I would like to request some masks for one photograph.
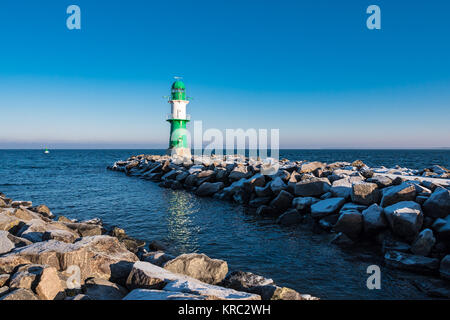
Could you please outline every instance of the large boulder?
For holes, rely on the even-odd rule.
[[[400,236],[410,240],[414,239],[421,228],[423,223],[423,214],[420,205],[412,201],[403,201],[394,204],[385,208],[384,209],[385,216],[393,232]]]
[[[228,179],[231,181],[237,181],[244,178],[249,178],[252,174],[252,173],[248,171],[248,167],[243,165],[238,165],[232,170],[228,176]]]
[[[330,191],[334,197],[337,197],[350,198],[352,193],[352,185],[356,183],[362,182],[363,180],[361,177],[357,176],[350,176],[352,177],[347,177],[333,181]]]
[[[138,289],[134,289],[122,299],[125,300],[182,300],[205,300],[209,297],[180,292],[173,292],[161,290]]]
[[[370,235],[374,235],[384,229],[387,225],[386,220],[384,216],[383,208],[377,204],[373,204],[368,208],[362,211],[363,223],[363,229],[365,234]]]
[[[259,275],[254,274],[249,272],[239,271],[233,271],[228,274],[221,284],[222,285],[228,288],[231,288],[239,291],[243,291],[250,292],[256,287],[271,285],[274,285],[274,281],[271,279],[265,278]]]
[[[217,182],[213,183],[207,182],[205,182],[199,186],[195,193],[199,196],[205,197],[206,196],[210,196],[216,193],[222,189],[224,185],[223,182]]]
[[[16,289],[1,297],[0,296],[0,300],[8,301],[9,300],[39,300],[37,296],[29,289],[19,288],[20,289]]]
[[[383,189],[381,202],[381,206],[384,207],[392,205],[399,202],[406,201],[414,201],[416,196],[416,188],[410,184],[402,183],[401,185],[393,186]]]
[[[325,166],[325,164],[320,162],[314,161],[316,162],[310,162],[304,163],[300,166],[299,171],[301,173],[310,173],[318,169],[326,167]]]
[[[90,278],[85,281],[84,288],[84,293],[94,300],[121,300],[128,294],[128,290],[121,286],[117,284],[104,279],[98,278]]]
[[[391,186],[393,184],[393,180],[390,178],[386,176],[377,175],[367,179],[366,182],[376,183],[379,189],[384,188]]]
[[[364,205],[370,205],[374,203],[378,203],[380,198],[380,193],[377,184],[373,183],[359,182],[361,183],[356,183],[352,185],[352,191],[351,196],[352,202]]]
[[[432,248],[436,242],[436,240],[433,234],[433,231],[429,229],[424,229],[419,233],[417,237],[414,241],[411,246],[411,251],[415,254],[417,255],[428,256],[431,251]]]
[[[295,195],[303,197],[316,196],[320,196],[325,193],[329,191],[330,187],[330,181],[326,178],[313,178],[296,183],[294,190]]]
[[[2,213],[0,208],[0,230],[5,231],[7,231],[15,234],[21,229],[24,224],[24,222],[19,219],[15,217],[12,217],[8,215]]]
[[[414,272],[423,273],[436,273],[439,268],[439,260],[434,258],[430,258],[422,256],[414,255],[402,252],[394,251],[387,251],[384,257],[386,265],[395,268]]]
[[[260,296],[253,294],[242,292],[205,283],[191,277],[184,275],[173,273],[168,270],[159,267],[146,262],[135,262],[127,280],[127,287],[130,289],[142,288],[140,289],[150,289],[163,290],[173,292],[180,292],[202,296],[203,296],[209,299],[219,299],[250,300],[259,300]]]
[[[354,239],[358,238],[361,233],[363,226],[363,220],[362,215],[359,211],[355,210],[347,210],[342,212],[333,228],[337,232],[341,232],[348,236],[349,238]]]
[[[65,287],[64,282],[61,278],[56,268],[52,267],[48,267],[43,269],[41,274],[37,285],[35,290],[37,294],[41,300],[57,300],[65,298]]]
[[[293,197],[289,192],[282,190],[278,195],[278,196],[271,201],[270,206],[280,213],[291,207]]]
[[[260,186],[262,187],[256,186],[255,185],[254,190],[257,196],[258,197],[263,198],[268,197],[272,197],[273,195],[272,188],[271,190],[270,183],[269,183],[265,186]]]
[[[338,212],[340,208],[341,208],[345,201],[345,199],[343,198],[327,198],[329,199],[322,200],[315,203],[311,205],[311,217],[319,219],[331,214]]]
[[[9,281],[9,287],[12,289],[16,289],[21,288],[34,290],[36,286],[38,280],[43,271],[46,266],[38,264],[25,264],[19,266],[15,271],[15,272],[11,277]]]
[[[65,223],[66,226],[71,230],[75,231],[81,235],[83,237],[94,236],[101,235],[104,233],[104,229],[101,225],[97,224],[87,223]]]
[[[17,265],[30,263],[50,265],[60,271],[65,271],[70,265],[75,265],[80,268],[82,280],[92,277],[117,280],[121,280],[127,277],[130,270],[132,263],[138,260],[137,256],[127,250],[125,246],[119,242],[117,238],[103,235],[105,236],[99,236],[85,237],[78,241],[72,244],[53,240],[35,243],[21,248],[18,248],[7,254],[0,257],[0,272],[10,273]]]
[[[203,254],[193,253],[188,254],[183,254],[169,261],[164,264],[164,269],[168,270],[175,273],[186,275],[206,283],[212,284],[216,284],[222,281],[228,272],[228,266],[226,261],[216,259],[212,259]]]
[[[423,208],[426,215],[435,218],[441,218],[445,217],[450,214],[450,190],[438,186],[426,202],[423,204]]]
[[[287,186],[282,179],[278,176],[279,177],[275,177],[270,183],[270,187],[273,193],[275,194],[279,194],[282,190],[286,190],[287,188]]]

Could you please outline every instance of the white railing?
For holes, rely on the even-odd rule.
[[[173,116],[172,113],[170,113],[166,115],[166,120],[186,120],[190,121],[191,116],[189,115],[191,114],[185,114],[187,115],[183,118],[178,118]]]

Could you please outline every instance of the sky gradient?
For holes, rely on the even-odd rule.
[[[195,98],[187,107],[192,120],[203,120],[203,128],[280,129],[280,148],[419,148],[450,147],[450,46],[449,1],[363,1],[253,1],[135,1],[70,0],[22,1],[2,0],[0,6],[0,148],[166,148],[168,143],[169,125],[164,119],[170,108],[162,96],[168,95],[173,76],[183,76],[188,96]],[[373,3],[381,6],[381,30],[367,30],[365,9]],[[82,30],[68,30],[66,9],[71,3],[81,7]]]

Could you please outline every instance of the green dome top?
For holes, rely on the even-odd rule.
[[[172,89],[185,89],[185,86],[183,82],[179,80],[176,80],[172,85]]]

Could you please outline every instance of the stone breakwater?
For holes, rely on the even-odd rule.
[[[274,222],[283,225],[309,224],[316,232],[334,233],[333,244],[350,247],[363,245],[378,246],[388,267],[433,275],[433,284],[420,287],[432,295],[450,298],[449,282],[450,278],[450,170],[438,165],[420,170],[397,167],[388,169],[384,167],[370,168],[361,161],[327,163],[282,160],[277,163],[262,162],[237,156],[183,158],[153,155],[137,155],[123,161],[117,161],[107,169],[121,172],[159,183],[160,187],[188,190],[201,197],[213,197],[217,199],[233,201],[253,209],[257,215],[274,217]]]
[[[249,272],[237,271],[229,271],[227,262],[196,253],[184,254],[176,257],[171,255],[161,242],[156,240],[146,246],[145,242],[129,237],[124,230],[117,227],[106,228],[100,219],[93,219],[86,221],[71,220],[63,216],[56,217],[46,205],[33,206],[30,201],[13,201],[0,192],[0,300],[176,300],[267,300],[271,299],[302,300],[316,300],[312,296],[298,293],[294,290],[276,285],[272,280]]]

